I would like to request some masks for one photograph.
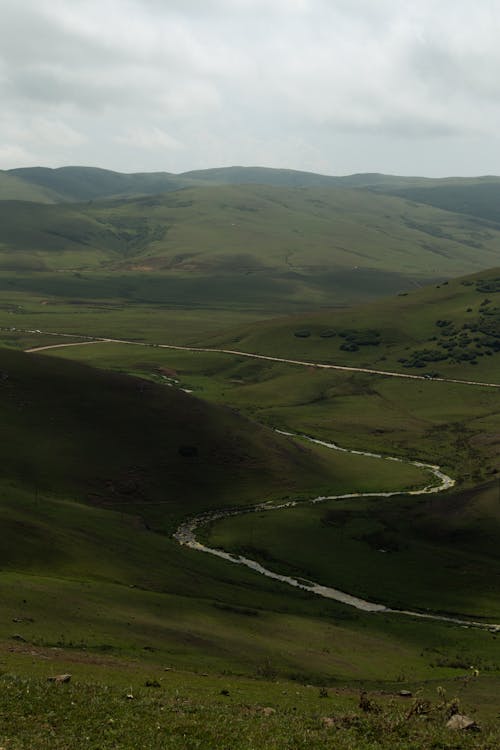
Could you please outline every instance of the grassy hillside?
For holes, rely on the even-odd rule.
[[[333,311],[266,322],[238,331],[224,341],[217,341],[245,351],[279,355],[303,360],[420,374],[425,373],[468,379],[498,381],[500,357],[500,270],[493,269],[474,276],[457,279],[399,295],[393,298],[348,310]]]
[[[480,220],[490,222],[492,226],[496,227],[500,226],[500,182],[497,178],[485,179],[470,183],[444,181],[424,187],[412,186],[394,190],[389,184],[387,192],[416,202],[430,205],[453,212],[475,217]]]
[[[353,303],[411,289],[429,280],[447,278],[497,264],[500,234],[496,229],[479,227],[474,219],[368,192],[334,189],[290,189],[255,186],[220,186],[184,190],[154,197],[89,204],[48,206],[0,201],[0,289],[58,298],[124,301],[130,304],[153,303],[174,306],[248,310],[269,314]]]
[[[1,586],[4,617],[0,623],[0,651],[7,653],[12,642],[33,648],[66,650],[86,662],[94,654],[174,664],[203,671],[228,669],[253,674],[270,660],[280,673],[310,675],[388,674],[384,654],[393,638],[400,642],[404,660],[415,676],[427,674],[427,659],[419,657],[413,638],[429,643],[440,637],[441,625],[427,632],[418,623],[367,619],[335,603],[321,601],[215,559],[181,548],[162,532],[171,531],[182,517],[210,507],[246,503],[267,498],[367,487],[375,481],[383,488],[420,481],[414,470],[378,467],[374,477],[373,460],[313,451],[243,419],[230,410],[216,408],[172,389],[40,356],[2,351],[2,413],[3,475],[0,491],[0,512],[5,533],[1,551]],[[489,640],[479,634],[477,660],[489,658]],[[354,638],[358,649],[356,658],[343,666],[339,653],[348,654]],[[330,656],[324,652],[325,637],[338,640]],[[317,642],[312,650],[301,644]],[[393,675],[402,667],[398,659]]]
[[[480,479],[499,459],[492,436],[498,432],[496,394],[428,381],[409,383],[242,360],[234,356],[178,352],[106,343],[54,351],[55,357],[0,350],[0,397],[3,476],[0,485],[0,517],[4,534],[0,552],[2,611],[0,621],[1,703],[0,741],[11,747],[121,746],[220,747],[221,741],[241,746],[240,737],[276,747],[363,747],[390,747],[457,742],[444,726],[453,697],[480,722],[483,732],[459,739],[464,748],[496,746],[494,723],[499,667],[495,633],[388,614],[370,615],[291,589],[227,562],[179,547],[168,535],[182,517],[206,508],[309,493],[413,486],[421,478],[401,464],[336,454],[287,440],[236,413],[234,408],[263,422],[311,432],[359,447],[441,461],[453,471],[463,464],[460,475],[467,489],[434,498],[380,500],[302,507],[288,513],[244,516],[206,529],[214,541],[263,559],[272,567],[342,585],[391,603],[489,618],[497,612],[498,526],[497,484]],[[68,356],[143,376],[140,380],[63,361]],[[70,671],[75,685],[50,685],[46,678]],[[359,707],[359,688],[368,688],[370,711]],[[413,690],[414,700],[398,696],[401,688]],[[205,402],[179,391],[192,388]],[[230,404],[233,408],[211,405],[208,400]]]
[[[102,344],[53,350],[52,356],[79,359],[107,368],[133,372],[157,382],[188,388],[207,400],[230,405],[260,422],[336,441],[345,446],[439,463],[457,479],[460,491],[428,503],[417,499],[367,502],[314,510],[305,506],[284,515],[233,519],[214,525],[214,543],[257,556],[283,571],[300,571],[303,576],[346,588],[396,606],[410,607],[410,602],[418,600],[423,608],[472,613],[496,613],[499,520],[497,511],[498,439],[499,410],[497,390],[433,380],[409,381],[357,373],[341,373],[259,360],[254,361],[216,352],[180,352],[115,344]],[[346,357],[362,356],[361,366],[374,363],[366,358],[373,352],[390,364],[391,351],[386,328],[355,328],[354,323],[391,321],[391,346],[398,347],[425,333],[427,323],[433,330],[449,332],[439,338],[453,348],[443,348],[449,359],[441,362],[455,377],[470,378],[470,368],[484,379],[495,380],[498,326],[494,303],[483,304],[483,293],[496,294],[497,275],[494,271],[414,293],[413,301],[410,296],[334,315],[350,317],[350,333],[335,329],[321,316],[296,319],[252,325],[252,339],[235,336],[225,341],[225,346],[322,362],[327,355],[336,362],[332,347]],[[374,492],[381,486],[378,472],[383,462],[374,462],[363,481]],[[471,343],[478,365],[471,365],[463,332],[473,331]],[[326,524],[324,518],[337,507],[340,521]],[[421,372],[421,367],[407,367],[396,361],[402,372]],[[459,328],[462,319],[477,330]],[[458,574],[462,583],[457,591],[454,585]],[[447,324],[435,325],[434,315]],[[380,548],[388,549],[389,555],[380,556]],[[450,513],[451,507],[464,513]]]
[[[2,349],[2,394],[3,476],[13,482],[39,491],[72,492],[82,499],[90,496],[100,504],[164,502],[168,517],[173,518],[215,504],[254,502],[263,494],[283,496],[292,491],[303,492],[309,487],[342,483],[330,458],[295,445],[259,425],[250,423],[228,409],[217,408],[177,390],[162,387],[140,380],[100,372],[74,363]]]
[[[72,166],[53,169],[38,167],[20,168],[8,170],[5,174],[20,178],[25,182],[52,191],[59,201],[76,201],[98,199],[121,195],[154,194],[196,185],[249,185],[254,184],[288,188],[329,187],[354,188],[369,188],[383,192],[403,189],[444,187],[449,186],[467,186],[473,189],[486,183],[500,185],[500,178],[494,176],[471,178],[452,177],[436,179],[414,176],[402,176],[377,173],[363,173],[344,176],[333,176],[296,170],[237,166],[196,170],[175,174],[163,172],[126,174],[93,167]],[[16,199],[15,195],[5,195],[11,199]]]
[[[97,168],[77,166],[54,169],[38,167],[30,168],[21,168],[9,170],[6,174],[20,179],[24,182],[52,192],[58,195],[60,202],[75,202],[106,198],[111,196],[128,195],[154,194],[178,189],[185,186],[189,181],[175,175],[163,172],[153,173],[147,173],[125,174]],[[11,194],[10,199],[18,198]]]
[[[27,201],[45,204],[55,203],[60,200],[60,196],[51,190],[41,185],[34,184],[28,180],[25,180],[11,173],[0,170],[0,201],[8,200],[17,201]]]

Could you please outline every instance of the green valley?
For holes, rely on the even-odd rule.
[[[372,175],[337,178],[291,171],[235,168],[192,172],[125,175],[83,167],[57,170],[23,169],[0,173],[0,428],[2,442],[0,580],[0,745],[13,750],[30,747],[81,748],[184,747],[357,748],[494,748],[498,743],[500,536],[500,314],[499,225],[481,194],[498,189],[496,180],[442,181]],[[380,606],[367,612],[236,564],[240,554],[278,575],[334,588]],[[195,529],[197,542],[230,555],[231,560],[177,542],[175,531],[202,516],[208,521]],[[461,707],[476,718],[483,731],[451,735],[445,722]],[[439,477],[421,464],[437,466],[454,481],[433,492]],[[70,684],[49,684],[46,678],[70,672]],[[306,440],[306,436],[336,444],[337,450]]]

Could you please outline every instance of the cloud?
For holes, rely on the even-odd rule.
[[[118,143],[137,148],[150,150],[161,149],[177,150],[182,149],[182,144],[177,140],[161,129],[157,127],[146,128],[136,127],[127,129],[124,133],[117,135],[115,139]]]
[[[99,164],[117,169],[186,169],[206,166],[232,162],[313,169],[356,171],[362,153],[368,170],[397,172],[410,167],[390,141],[404,142],[414,155],[413,173],[421,167],[423,150],[435,152],[434,170],[460,172],[466,142],[477,155],[477,171],[485,162],[485,154],[496,154],[500,119],[499,46],[496,39],[500,10],[488,0],[476,0],[473,13],[467,0],[419,0],[221,0],[2,0],[2,23],[0,27],[0,94],[7,117],[0,118],[0,140],[11,149],[45,160]]]

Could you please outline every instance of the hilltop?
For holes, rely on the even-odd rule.
[[[177,174],[166,172],[140,173],[123,173],[95,167],[77,166],[68,166],[53,169],[45,167],[26,167],[0,171],[0,175],[6,186],[0,195],[4,198],[46,202],[75,202],[123,196],[149,195],[201,185],[237,185],[254,184],[289,188],[330,187],[368,189],[388,192],[402,190],[457,187],[473,190],[486,184],[499,190],[500,177],[488,176],[473,178],[433,178],[391,175],[376,173],[363,173],[344,176],[334,176],[290,169],[234,166],[194,170]],[[24,185],[25,197],[19,194]]]

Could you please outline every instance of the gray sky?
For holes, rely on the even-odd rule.
[[[178,171],[236,164],[295,168],[334,174],[370,171],[437,176],[452,174],[500,174],[500,2],[496,0],[257,0],[0,0],[0,170],[17,166],[86,164],[124,171]]]

